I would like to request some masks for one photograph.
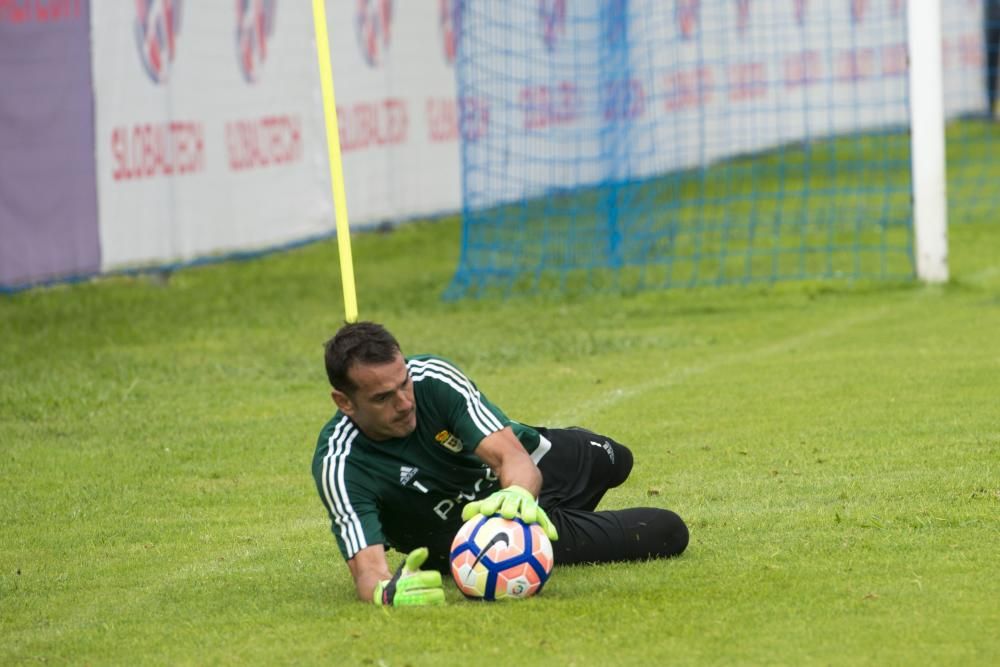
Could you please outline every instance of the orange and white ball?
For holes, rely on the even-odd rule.
[[[520,519],[508,520],[496,515],[491,517],[476,516],[465,523],[455,536],[450,553],[452,575],[460,590],[468,597],[492,601],[507,598],[527,598],[539,592],[547,581],[554,564],[551,542],[538,524],[524,524]]]

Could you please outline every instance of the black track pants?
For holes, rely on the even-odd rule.
[[[538,428],[552,444],[552,448],[538,463],[544,479],[539,501],[559,531],[559,539],[553,543],[556,564],[613,562],[676,556],[683,552],[688,544],[688,530],[682,519],[670,510],[646,507],[604,511],[594,511],[606,491],[623,483],[631,471],[634,459],[629,449],[612,439],[581,428],[555,429]]]
[[[535,427],[552,445],[537,465],[544,477],[539,502],[556,527],[560,538],[553,543],[555,562],[560,565],[624,561],[671,557],[683,553],[688,543],[688,530],[682,519],[670,510],[645,507],[605,511],[594,511],[606,492],[624,482],[632,471],[633,459],[630,449],[612,439],[581,428],[553,429]],[[431,553],[425,567],[447,572],[449,568],[449,551],[455,528],[424,537]]]

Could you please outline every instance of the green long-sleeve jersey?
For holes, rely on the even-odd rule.
[[[350,559],[361,550],[376,543],[406,551],[426,544],[426,536],[456,532],[461,524],[461,507],[471,500],[483,498],[499,488],[497,476],[474,452],[483,438],[509,425],[536,463],[545,453],[548,443],[536,430],[511,420],[479,391],[475,384],[449,361],[432,355],[416,355],[405,360],[412,379],[417,417],[415,431],[406,437],[380,441],[369,440],[349,417],[339,411],[321,430],[311,467],[319,494],[330,516],[332,532],[345,559]]]

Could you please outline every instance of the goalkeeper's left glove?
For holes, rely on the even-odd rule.
[[[376,585],[373,595],[373,602],[378,605],[389,606],[419,606],[445,604],[445,598],[440,571],[424,571],[419,569],[428,557],[428,548],[422,547],[410,552],[391,579],[383,580]]]
[[[495,492],[485,499],[471,502],[465,505],[462,512],[462,520],[467,521],[478,514],[488,517],[498,513],[505,519],[519,518],[526,524],[538,524],[552,542],[558,540],[558,532],[545,512],[531,493],[522,487],[512,485]]]

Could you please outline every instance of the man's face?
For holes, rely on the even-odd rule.
[[[405,437],[416,429],[416,408],[412,381],[407,367],[401,354],[397,354],[396,358],[389,363],[376,365],[356,364],[350,367],[348,375],[358,389],[348,394],[334,389],[332,395],[335,402],[342,412],[350,417],[367,437],[376,441]]]

